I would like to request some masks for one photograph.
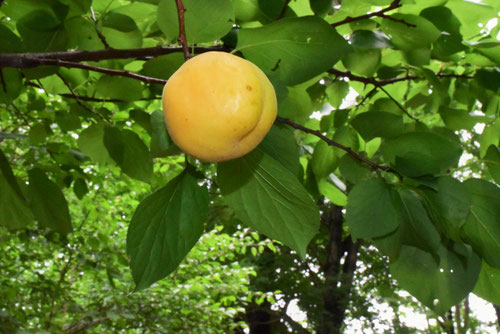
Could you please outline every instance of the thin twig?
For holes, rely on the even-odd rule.
[[[71,94],[79,105],[86,110],[91,113],[97,116],[103,120],[106,121],[106,119],[101,114],[96,112],[92,109],[87,106],[80,101],[79,97],[78,97],[68,81],[59,73],[55,74],[58,76],[71,93]]]
[[[390,94],[381,86],[379,87],[377,87],[381,90],[397,105],[399,109],[403,111],[407,116],[416,121],[418,121],[418,119],[417,119],[413,116]]]
[[[2,68],[0,68],[0,82],[2,86],[4,93],[7,93],[7,88],[5,80],[3,73]]]
[[[183,49],[184,57],[186,61],[189,60],[191,56],[190,53],[187,41],[186,33],[185,28],[185,20],[184,15],[186,11],[186,10],[182,2],[182,0],[176,0],[177,11],[178,13],[179,30],[179,34],[178,41],[181,45]]]
[[[375,170],[392,171],[390,167],[378,165],[378,164],[370,160],[359,154],[350,148],[330,139],[323,135],[320,131],[311,129],[296,123],[288,119],[280,117],[277,117],[277,121],[281,123],[286,124],[296,129],[315,136],[326,142],[328,145],[336,147],[343,150],[349,154],[354,158],[369,165]]]
[[[396,9],[402,6],[400,0],[395,0],[387,7],[379,11],[365,14],[360,16],[354,17],[348,17],[341,21],[337,22],[331,24],[331,26],[335,27],[346,24],[374,17],[379,17],[383,18],[388,19],[402,23],[410,27],[417,27],[414,25],[409,23],[402,20],[396,19],[385,15],[386,12]]]
[[[94,23],[94,25],[96,33],[104,46],[105,46],[106,49],[112,49],[112,48],[108,43],[105,37],[98,28],[98,23],[96,19],[94,11],[92,6],[90,6],[91,16],[91,18]]]
[[[277,19],[279,20],[279,19],[283,18],[286,12],[286,10],[291,0],[285,0],[284,4],[280,13]]]
[[[356,106],[356,108],[359,107],[364,104],[365,101],[372,96],[375,91],[376,91],[378,87],[376,86],[371,90],[370,90]]]
[[[27,68],[36,67],[40,66],[47,65],[59,66],[69,68],[78,68],[82,69],[106,74],[110,75],[127,77],[135,79],[151,84],[165,84],[167,80],[141,75],[129,71],[123,70],[117,70],[94,66],[81,63],[72,62],[55,59],[25,59],[25,61],[20,63],[19,66],[13,66],[20,68]]]

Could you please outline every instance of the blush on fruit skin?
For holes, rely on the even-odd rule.
[[[168,131],[173,141],[186,153],[203,161],[225,161],[245,155],[256,147],[262,140],[270,129],[277,115],[277,103],[274,89],[270,81],[258,67],[244,59],[225,52],[207,52],[188,60],[173,74],[164,87],[162,101]]]

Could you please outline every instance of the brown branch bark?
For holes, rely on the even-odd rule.
[[[303,126],[292,121],[288,119],[280,117],[277,117],[277,121],[281,123],[286,124],[296,129],[313,135],[319,138],[324,141],[329,145],[339,148],[343,150],[349,154],[357,160],[367,164],[375,170],[392,171],[391,167],[383,166],[379,165],[363,156],[359,154],[350,148],[330,139],[322,134],[320,131],[311,129]]]
[[[117,76],[127,77],[142,81],[149,84],[165,84],[167,80],[140,75],[126,70],[117,70],[94,66],[76,62],[73,62],[56,59],[48,59],[26,58],[19,58],[16,62],[6,63],[2,63],[2,58],[0,55],[0,67],[4,66],[6,67],[31,68],[41,66],[56,66],[70,68],[76,68]]]
[[[379,17],[392,20],[406,25],[409,27],[415,27],[415,25],[409,23],[398,19],[387,16],[385,13],[398,8],[402,6],[400,0],[395,0],[387,7],[376,12],[369,13],[355,17],[348,17],[342,21],[336,22],[331,24],[331,26],[335,27],[346,24],[374,17]]]
[[[352,241],[351,236],[342,241],[343,229],[343,220],[342,207],[333,205],[323,212],[322,219],[322,223],[326,225],[329,237],[326,249],[326,260],[323,266],[323,271],[325,279],[322,293],[323,297],[323,311],[318,332],[320,334],[339,334],[344,321],[346,308],[347,308],[350,294],[352,289],[352,285],[360,243]],[[342,257],[345,261],[341,264]]]
[[[182,2],[182,0],[176,0],[177,11],[178,13],[179,30],[179,34],[178,41],[181,45],[183,50],[184,56],[186,61],[190,59],[191,56],[187,42],[187,40],[185,28],[185,20],[184,15],[186,11],[186,10]]]
[[[291,0],[285,0],[284,4],[280,13],[277,19],[279,19],[283,18],[286,12],[286,10]]]
[[[131,58],[144,59],[148,59],[159,56],[174,53],[183,52],[182,46],[169,47],[159,46],[154,47],[130,49],[107,49],[87,51],[88,50],[68,51],[47,52],[35,53],[14,53],[0,54],[0,66],[9,66],[9,64],[15,64],[16,60],[21,61],[25,58],[34,59],[54,59],[77,62],[84,61],[97,61],[115,59],[126,59]],[[231,51],[230,48],[223,46],[209,46],[203,47],[199,46],[194,48],[195,54],[213,51]]]

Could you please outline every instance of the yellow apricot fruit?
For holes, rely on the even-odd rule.
[[[225,161],[245,155],[256,147],[269,131],[277,115],[277,101],[273,86],[264,73],[254,64],[244,59],[228,53],[220,52],[207,52],[194,57],[184,63],[170,78],[164,87],[162,100],[167,128],[172,140],[186,153],[202,161]]]

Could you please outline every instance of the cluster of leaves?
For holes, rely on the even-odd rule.
[[[187,43],[198,53],[210,48],[231,51],[255,63],[269,76],[277,92],[281,125],[276,125],[258,148],[243,158],[212,165],[185,158],[168,137],[158,97],[163,83],[183,62],[182,47],[154,48],[174,44],[180,33],[175,0],[85,0],[19,0],[6,2],[0,8],[0,110],[2,150],[0,154],[0,225],[13,231],[41,226],[68,236],[81,234],[67,200],[70,195],[84,209],[92,193],[89,188],[110,186],[109,171],[142,192],[154,192],[138,204],[129,224],[126,247],[137,290],[145,288],[174,271],[207,229],[205,224],[215,203],[223,202],[242,224],[283,243],[305,259],[309,242],[318,234],[320,212],[314,201],[329,201],[344,208],[350,237],[369,241],[390,259],[390,272],[404,290],[441,315],[472,291],[500,305],[500,187],[500,123],[498,26],[487,25],[500,11],[497,1],[472,2],[455,0],[401,1],[349,1],[333,7],[331,1],[184,0]],[[349,105],[343,102],[351,95],[359,96]],[[119,194],[112,206],[121,207]]]

